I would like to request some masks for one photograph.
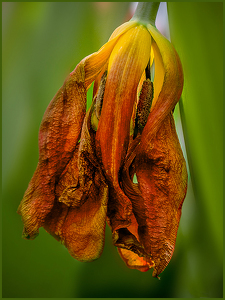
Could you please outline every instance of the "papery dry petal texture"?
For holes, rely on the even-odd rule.
[[[138,232],[141,241],[147,253],[151,253],[151,256],[155,264],[153,276],[158,276],[165,268],[169,262],[173,254],[183,201],[186,194],[187,184],[187,174],[186,165],[177,136],[171,111],[179,99],[182,91],[183,83],[183,76],[181,64],[178,56],[175,50],[169,42],[154,29],[151,33],[154,40],[152,44],[154,52],[155,63],[159,73],[154,75],[156,80],[157,75],[159,79],[163,77],[162,88],[157,97],[154,94],[153,105],[146,125],[142,133],[139,145],[136,150],[135,167],[138,180],[138,186],[143,199],[141,208],[142,212],[137,209],[135,213],[139,226]],[[163,67],[159,65],[161,60],[163,63]]]
[[[85,114],[86,108],[86,95],[85,80],[84,63],[80,63],[76,68],[68,77],[61,88],[50,103],[45,113],[41,123],[39,134],[39,160],[37,168],[20,205],[18,211],[22,216],[24,224],[24,237],[29,238],[34,238],[38,233],[38,228],[42,226],[46,216],[52,209],[55,197],[55,185],[60,175],[73,154],[73,152],[80,137],[81,128]]]
[[[61,177],[56,188],[57,197],[52,212],[47,216],[44,228],[63,243],[68,249],[71,255],[78,260],[83,261],[90,261],[98,258],[101,254],[103,249],[108,197],[108,188],[101,170],[96,159],[94,147],[94,137],[95,133],[91,128],[90,120],[91,116],[92,108],[87,112],[82,129],[81,141],[78,148]]]
[[[138,206],[135,213],[139,226],[138,231],[140,239],[147,253],[151,253],[151,256],[155,264],[153,276],[159,275],[165,268],[169,262],[173,254],[181,213],[182,204],[186,194],[187,184],[187,174],[186,165],[179,142],[176,132],[172,114],[170,113],[164,121],[156,135],[149,143],[148,151],[138,153],[135,159],[135,168],[138,180],[138,184],[143,200],[143,207],[144,211],[139,211]]]

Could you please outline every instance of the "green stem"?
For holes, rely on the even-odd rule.
[[[155,26],[155,21],[157,13],[159,8],[160,2],[139,2],[135,12],[131,20],[132,21],[137,21],[142,24],[145,25],[149,24],[149,23],[154,26]]]

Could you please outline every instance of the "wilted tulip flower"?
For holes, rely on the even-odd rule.
[[[140,3],[133,18],[115,30],[106,44],[97,52],[83,59],[68,77],[47,108],[40,127],[39,138],[39,163],[18,210],[22,217],[24,224],[23,237],[30,239],[36,238],[40,226],[44,227],[47,231],[66,246],[73,257],[80,261],[90,261],[98,258],[103,251],[106,221],[111,229],[114,244],[128,267],[144,271],[154,268],[153,276],[158,277],[168,264],[173,254],[181,212],[182,204],[185,197],[187,185],[187,174],[185,162],[174,125],[173,110],[181,95],[183,84],[182,68],[178,55],[169,41],[161,35],[154,25],[155,18],[159,3]],[[94,81],[92,104],[86,113],[86,103],[87,91]],[[146,9],[149,4],[154,8],[150,21],[146,21]]]

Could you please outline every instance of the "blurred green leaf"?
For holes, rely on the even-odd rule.
[[[203,252],[196,262],[198,275],[197,281],[200,287],[195,296],[207,296],[222,297],[222,271],[223,239],[223,2],[168,2],[168,9],[171,37],[173,43],[181,59],[184,71],[184,86],[180,108],[189,165],[197,208],[196,230],[199,229],[198,236],[193,242],[198,243],[199,252]],[[208,288],[213,286],[217,288]]]

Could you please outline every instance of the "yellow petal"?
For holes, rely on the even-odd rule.
[[[158,65],[155,76],[154,84],[155,84],[154,88],[157,91],[153,91],[159,95],[154,95],[154,106],[153,106],[146,125],[143,131],[141,139],[142,146],[143,152],[145,147],[147,147],[149,140],[153,138],[155,134],[158,130],[162,122],[168,114],[175,106],[179,99],[180,98],[183,86],[183,75],[181,63],[177,54],[174,48],[170,42],[163,36],[159,32],[155,27],[149,24],[148,28],[154,41],[152,44],[153,46],[155,61]]]
[[[125,23],[124,23],[115,29],[111,36],[110,36],[109,40],[110,40],[116,37],[117,36],[121,35],[121,33],[125,33],[126,31],[130,29],[136,25],[137,25],[137,22],[135,21],[129,21]]]
[[[123,63],[128,64],[125,66],[130,68],[129,71],[132,71],[131,67],[144,70],[147,64],[150,57],[151,41],[151,36],[143,25],[136,25],[135,27],[132,21],[133,26],[123,34],[118,41],[115,46],[109,60],[108,72],[109,72],[113,64],[116,69],[122,74],[125,70],[121,69],[122,65],[119,65]],[[132,72],[132,76],[138,75]],[[133,67],[131,63],[133,59]],[[124,59],[127,62],[123,62]]]
[[[150,61],[150,66],[152,66],[154,59],[154,52],[152,46],[151,48]]]
[[[100,72],[105,64],[106,64],[113,49],[119,38],[126,32],[131,28],[135,26],[136,22],[127,22],[122,25],[115,30],[108,42],[101,47],[98,52],[96,52],[88,56],[81,61],[82,62],[80,63],[85,62],[85,84],[87,88]]]
[[[163,63],[162,58],[157,45],[156,44],[154,40],[153,39],[152,46],[152,50],[154,54],[154,61],[155,67],[153,85],[154,83],[154,95],[152,103],[152,110],[158,98],[162,88],[164,80],[165,73],[165,69]]]
[[[155,74],[159,80],[159,84],[154,80],[157,89],[157,85],[162,86],[164,92],[172,93],[170,100],[173,96],[174,101],[171,101],[171,108],[173,108],[180,98],[183,86],[183,77],[182,66],[176,51],[170,42],[153,26],[149,24],[148,28],[155,43],[152,43],[154,53],[155,59],[155,63],[159,64],[155,68],[155,72],[158,72],[160,74]],[[161,96],[159,100],[161,101],[162,97]],[[163,81],[163,86],[162,84]]]
[[[151,38],[149,33],[145,27],[141,25],[132,28],[125,33],[120,37],[113,50],[110,57],[108,67],[108,73],[102,110],[97,132],[96,139],[98,142],[101,149],[102,161],[107,174],[111,179],[112,181],[116,182],[118,178],[118,172],[121,164],[121,160],[124,158],[128,145],[130,130],[130,122],[133,110],[133,106],[136,99],[136,92],[140,79],[149,59],[151,43]]]

